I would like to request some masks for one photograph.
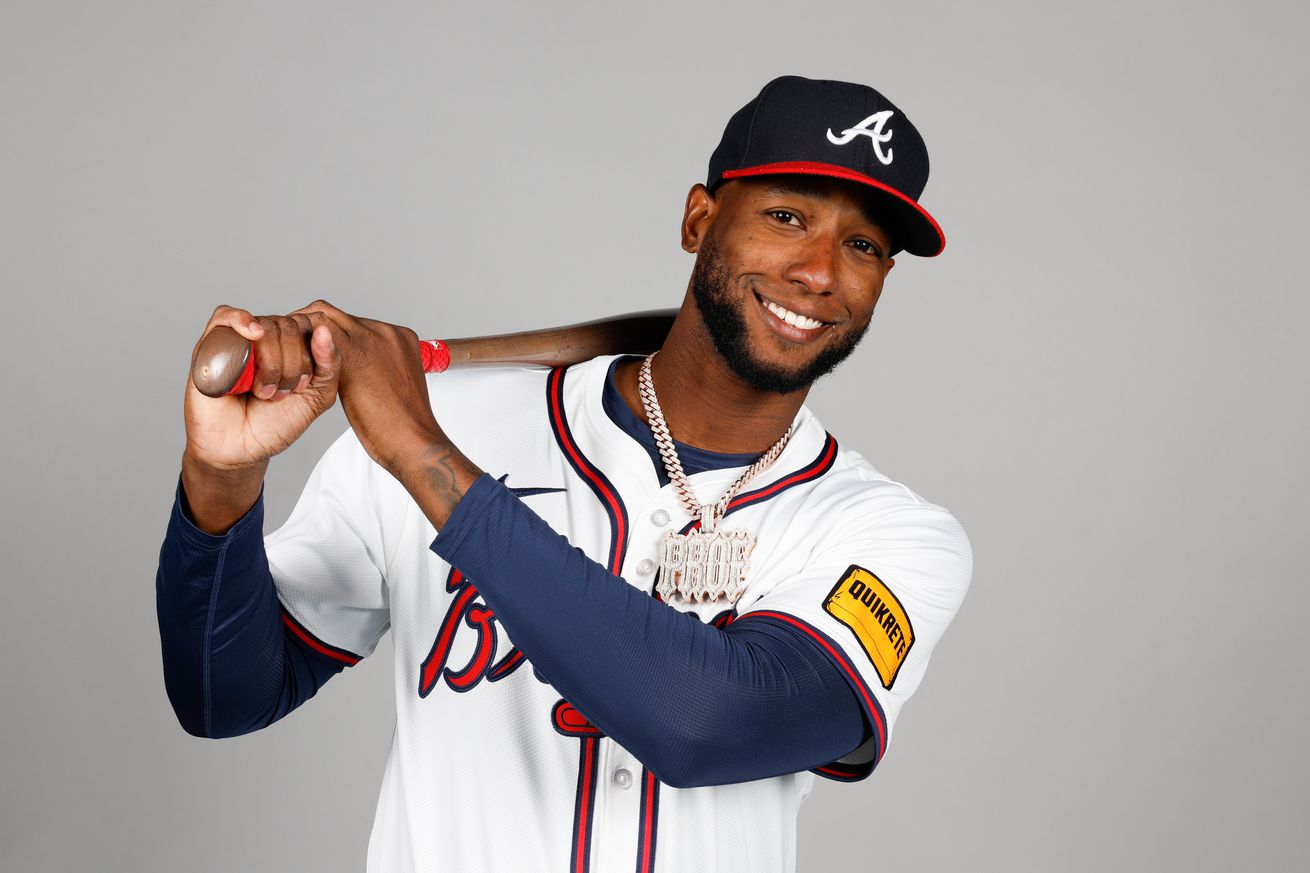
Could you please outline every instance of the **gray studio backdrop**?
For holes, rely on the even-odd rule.
[[[502,332],[678,303],[692,260],[677,247],[680,211],[730,113],[781,72],[867,81],[903,105],[928,139],[934,167],[924,201],[945,226],[949,246],[937,260],[899,259],[863,347],[812,393],[811,405],[837,437],[960,518],[975,544],[974,584],[876,774],[857,786],[820,783],[802,812],[801,870],[1288,870],[1305,856],[1304,655],[1307,389],[1305,256],[1307,20],[1304,4],[1164,2],[498,4],[314,2],[2,2],[0,11],[0,284],[3,289],[3,583],[0,594],[0,869],[5,871],[360,870],[393,720],[387,645],[285,721],[260,734],[223,742],[194,740],[177,727],[163,692],[152,580],[182,450],[181,393],[190,347],[215,303],[281,313],[322,294],[345,308],[446,336]],[[267,488],[270,526],[284,521],[314,460],[345,424],[335,411],[274,465]]]

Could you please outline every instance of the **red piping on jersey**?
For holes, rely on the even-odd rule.
[[[595,766],[598,755],[598,739],[594,737],[582,738],[582,744],[576,820],[571,873],[587,873],[589,866],[589,847],[591,835],[591,804],[595,790]]]
[[[738,621],[754,618],[769,618],[783,622],[804,632],[823,648],[851,680],[851,684],[855,687],[872,721],[877,737],[877,751],[873,762],[875,766],[881,759],[886,747],[886,721],[881,708],[858,673],[835,645],[823,634],[805,622],[789,614],[766,610],[745,613],[739,617]]]
[[[818,456],[806,466],[768,486],[742,494],[731,501],[724,514],[725,517],[737,510],[767,499],[786,489],[822,476],[830,469],[834,461],[838,443],[830,434],[826,434],[825,443]],[[679,532],[685,534],[700,527],[700,520],[696,519],[686,524]]]
[[[779,491],[822,474],[827,471],[835,457],[837,446],[836,440],[827,433],[825,444],[819,456],[806,468],[761,489],[739,495],[730,503],[727,511],[731,511],[745,504],[768,498]]]
[[[586,847],[584,843],[586,830],[585,826],[578,828],[576,849],[578,861],[575,866],[575,870],[581,870],[586,867],[582,860],[584,856]],[[585,758],[584,769],[582,780],[586,785],[590,786],[592,778],[592,767],[591,754],[586,754]],[[589,814],[589,791],[584,791],[581,796],[580,820],[585,822]],[[586,742],[588,753],[594,741],[589,738]]]
[[[873,769],[872,763],[861,766],[851,766],[847,769],[838,769],[842,766],[835,763],[812,769],[813,771],[830,779],[847,782],[859,781],[867,776]]]
[[[654,864],[655,837],[660,783],[654,774],[643,767],[643,794],[641,806],[641,818],[637,862],[636,869],[637,873],[652,873]]]
[[[362,658],[345,650],[330,646],[320,641],[299,624],[283,606],[281,614],[283,624],[291,631],[294,636],[311,649],[332,659],[350,666],[356,665]]]
[[[594,466],[583,456],[574,443],[563,416],[563,368],[557,368],[550,374],[549,387],[550,413],[556,437],[577,469],[591,484],[593,489],[606,505],[613,525],[613,537],[608,570],[617,576],[621,571],[623,551],[626,543],[625,513],[616,493],[611,486]]]
[[[555,368],[549,376],[547,390],[550,421],[556,440],[574,469],[583,478],[605,507],[611,523],[611,544],[608,550],[608,571],[617,576],[620,572],[626,547],[626,512],[616,491],[599,469],[586,459],[573,439],[564,414],[563,393],[564,368]],[[599,737],[588,736],[581,739],[581,757],[577,797],[576,801],[571,873],[588,873],[592,807],[596,786],[596,764],[599,752]]]

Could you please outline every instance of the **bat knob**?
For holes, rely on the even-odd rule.
[[[219,325],[203,338],[195,356],[191,373],[192,382],[201,393],[212,398],[222,397],[232,392],[251,362],[252,354],[251,343],[231,328]]]

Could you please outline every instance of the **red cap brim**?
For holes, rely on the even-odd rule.
[[[816,162],[788,161],[724,171],[721,177],[725,179],[753,176],[790,174],[823,176],[843,179],[872,187],[890,198],[886,201],[896,214],[904,240],[892,240],[906,251],[917,256],[933,257],[941,253],[945,245],[945,236],[935,219],[914,200],[897,190],[873,178],[843,166]]]

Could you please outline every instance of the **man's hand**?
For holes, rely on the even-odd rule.
[[[286,449],[340,396],[347,419],[370,457],[404,484],[436,526],[442,526],[480,471],[452,445],[433,416],[416,333],[408,328],[350,315],[320,299],[288,315],[255,317],[245,310],[219,306],[204,333],[222,324],[254,343],[255,369],[251,394],[216,398],[205,397],[188,381],[185,408],[187,446],[183,461],[182,485],[192,517],[201,530],[221,534],[242,517],[257,500],[269,459]]]
[[[420,339],[412,329],[348,314],[320,299],[295,314],[324,319],[340,362],[338,389],[347,419],[370,457],[403,484],[436,527],[440,528],[481,471],[452,444],[433,415],[419,349]]]
[[[229,474],[263,467],[271,457],[283,451],[305,431],[311,422],[335,403],[340,360],[333,347],[327,319],[323,315],[301,311],[284,316],[254,316],[245,310],[219,305],[206,326],[201,339],[220,324],[229,327],[252,342],[256,364],[251,394],[213,398],[203,396],[188,380],[184,410],[187,435],[187,454],[195,461]],[[311,343],[306,340],[319,328]]]
[[[408,328],[351,315],[322,300],[317,300],[287,317],[323,325],[329,334],[327,349],[339,364],[332,387],[339,392],[348,421],[371,458],[394,475],[400,463],[445,438],[432,413],[419,350],[420,341],[416,333]],[[255,360],[260,361],[257,347]],[[255,386],[260,384],[257,372]]]
[[[228,326],[253,343],[256,362],[254,389],[249,395],[209,398],[199,392],[188,377],[184,405],[186,437],[182,476],[184,492],[195,524],[211,533],[222,533],[244,514],[256,501],[269,459],[292,444],[312,422],[335,402],[341,357],[335,351],[328,319],[323,314],[303,311],[284,316],[255,316],[244,310],[220,305],[210,318],[201,338],[219,325]]]

